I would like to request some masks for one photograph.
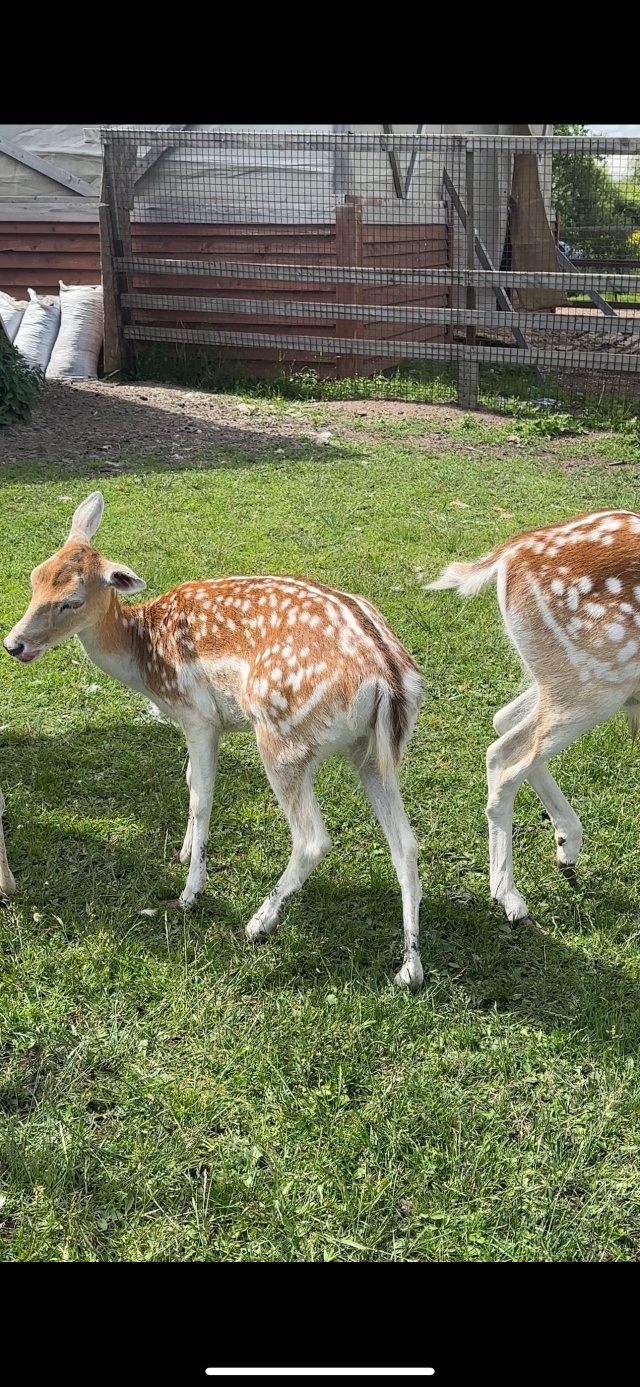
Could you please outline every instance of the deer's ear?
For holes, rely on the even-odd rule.
[[[103,566],[103,579],[106,584],[112,587],[118,592],[130,594],[143,591],[147,586],[145,580],[141,578],[130,568],[125,564],[108,563]]]
[[[101,491],[94,491],[77,507],[72,519],[69,538],[76,536],[89,542],[97,531],[102,520],[104,508],[104,500]]]

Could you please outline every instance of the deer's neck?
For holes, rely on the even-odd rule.
[[[142,633],[144,629],[144,610],[142,606],[135,608],[121,605],[113,591],[106,613],[96,622],[79,633],[79,638],[89,658],[105,673],[138,692],[146,692],[139,656]]]

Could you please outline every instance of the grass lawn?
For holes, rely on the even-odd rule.
[[[461,418],[432,445],[420,447],[412,420],[367,424],[361,438],[258,455],[224,450],[225,467],[196,452],[187,467],[150,456],[125,458],[123,472],[96,480],[96,466],[35,462],[1,468],[2,635],[25,610],[30,569],[62,542],[74,504],[99,484],[107,501],[99,548],[144,575],[153,594],[189,577],[269,571],[300,573],[369,597],[383,610],[426,674],[427,700],[401,774],[407,809],[421,848],[423,992],[403,996],[390,983],[402,955],[400,896],[385,844],[349,770],[336,762],[322,768],[317,787],[335,849],[296,898],[279,931],[261,948],[245,946],[241,929],[278,876],[289,852],[288,834],[249,736],[224,743],[212,821],[208,888],[202,906],[186,919],[157,905],[180,891],[186,872],[175,859],[186,825],[185,750],[177,729],[152,719],[144,702],[99,674],[73,642],[26,669],[1,656],[2,727],[0,765],[9,860],[20,887],[14,903],[0,910],[0,1256],[10,1260],[444,1260],[638,1260],[640,1253],[640,762],[622,719],[593,733],[559,759],[557,777],[585,823],[585,840],[576,892],[556,873],[551,829],[527,787],[517,799],[515,821],[516,880],[548,936],[507,924],[489,900],[484,765],[493,712],[521,688],[522,675],[502,633],[493,589],[469,603],[422,588],[453,557],[474,557],[517,530],[599,506],[639,504],[640,456],[637,439],[511,437],[508,426]],[[330,407],[299,406],[301,420],[330,422]]]

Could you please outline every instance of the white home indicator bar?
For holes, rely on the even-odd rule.
[[[436,1372],[432,1367],[416,1368],[320,1368],[316,1367],[306,1368],[275,1368],[271,1367],[255,1368],[224,1368],[208,1367],[205,1375],[214,1376],[259,1376],[263,1377],[276,1376],[302,1376],[325,1377],[342,1376],[357,1377],[361,1376],[404,1377],[432,1376]]]

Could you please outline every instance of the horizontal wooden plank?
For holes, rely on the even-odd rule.
[[[200,281],[183,278],[144,276],[133,275],[131,279],[136,293],[145,288],[155,293],[161,290],[161,298],[211,296],[212,291],[220,290],[223,295],[228,295],[231,290],[237,290],[238,296],[254,297],[259,301],[263,298],[268,298],[276,291],[282,302],[290,304],[308,301],[308,291],[299,285],[290,289],[273,284],[247,285],[240,280],[235,284],[233,280],[202,280],[203,294],[198,296],[197,288]],[[319,286],[314,292],[314,300],[324,303],[335,303],[336,294],[334,286]]]
[[[447,248],[443,247],[421,248],[414,251],[394,250],[377,252],[373,255],[367,253],[367,248],[363,247],[363,263],[366,268],[415,269],[446,267],[449,263],[450,259]]]
[[[363,221],[363,243],[382,243],[386,242],[399,243],[406,241],[434,241],[438,242],[446,240],[448,229],[446,225],[440,224],[407,224],[390,222],[384,225],[369,224]]]
[[[336,253],[335,246],[320,249],[316,252],[307,250],[298,257],[294,251],[273,249],[270,253],[265,253],[263,262],[259,249],[249,251],[246,246],[222,247],[230,256],[226,263],[234,263],[236,267],[246,263],[263,264],[272,264],[282,266],[291,265],[295,271],[300,264],[329,269],[336,263]],[[208,256],[199,257],[199,263],[220,263],[220,253],[212,254],[210,261]],[[168,258],[161,252],[156,258],[160,260]],[[140,258],[150,259],[146,253]],[[294,277],[301,278],[296,273]]]
[[[0,235],[0,275],[5,269],[18,270],[27,274],[31,267],[55,271],[64,269],[70,271],[74,268],[95,270],[99,275],[100,269],[100,256],[98,248],[84,253],[77,250],[69,253],[61,251],[53,254],[42,252],[16,251],[6,251]]]
[[[451,254],[447,238],[443,238],[424,241],[415,238],[402,242],[397,242],[392,239],[386,239],[382,242],[369,242],[363,238],[363,255],[365,264],[388,263],[381,257],[390,256],[396,256],[398,264],[403,264],[408,256],[418,257],[426,266],[441,263],[440,259],[435,260],[431,257]]]
[[[413,306],[353,304],[313,301],[299,301],[234,297],[129,293],[122,296],[123,304],[137,309],[168,311],[186,310],[201,313],[257,315],[264,317],[304,320],[345,320],[372,323],[424,324],[464,326],[473,325],[479,328],[519,328],[526,333],[530,330],[553,332],[557,335],[568,332],[608,336],[612,334],[633,337],[640,335],[640,304],[637,316],[608,318],[600,314],[492,312],[488,310],[471,310],[463,307],[445,308],[426,308]]]
[[[432,284],[476,287],[491,291],[493,284],[507,288],[535,288],[587,293],[590,289],[602,292],[640,293],[640,275],[609,275],[562,272],[460,270],[435,268],[411,269],[372,269],[363,267],[286,265],[242,261],[242,276],[248,279],[270,278],[277,281],[298,280],[306,283],[399,284]],[[223,277],[229,275],[238,276],[239,262],[208,261],[204,260],[152,258],[141,256],[116,258],[116,269],[132,272],[169,275],[173,274]]]
[[[67,269],[95,270],[100,271],[101,264],[99,251],[92,251],[67,253],[62,251],[50,253],[40,252],[31,254],[27,251],[5,251],[0,242],[0,273],[5,269],[17,269],[36,267],[43,269],[53,269],[62,271]]]
[[[273,171],[264,170],[266,186],[260,200],[250,201],[239,197],[203,195],[189,190],[189,165],[184,168],[185,194],[180,198],[172,191],[171,196],[136,197],[132,211],[132,222],[137,225],[173,222],[180,224],[200,224],[204,222],[263,226],[286,222],[293,226],[336,225],[336,200],[320,202],[310,196],[303,201],[299,186],[291,189],[290,195],[275,196],[269,192],[269,182],[273,183]],[[390,204],[368,205],[366,198],[363,202],[363,224],[394,224],[427,225],[448,224],[448,213],[443,203],[431,202],[426,205],[411,201],[396,201],[390,216]],[[309,171],[301,168],[298,176],[303,176]]]
[[[187,237],[241,235],[251,239],[265,235],[295,239],[301,235],[322,239],[335,237],[335,221],[328,224],[314,223],[306,227],[303,222],[299,224],[270,222],[262,225],[245,223],[241,220],[236,223],[224,222],[220,223],[209,220],[199,223],[193,222],[135,222],[132,227],[134,236],[141,237],[163,235]]]
[[[267,333],[271,336],[286,337],[295,327],[297,320],[294,314],[290,319],[275,320],[263,314],[244,316],[240,322],[231,315],[198,315],[192,312],[183,310],[182,312],[168,311],[162,315],[162,326],[173,325],[188,329],[209,329],[234,333],[241,327],[243,333],[250,335]],[[375,344],[400,337],[409,340],[450,340],[452,329],[446,326],[424,325],[417,326],[368,324],[359,326],[358,332],[359,340],[371,342],[376,350]],[[339,324],[325,319],[321,321],[305,320],[303,329],[306,336],[314,339],[345,330],[344,319]],[[134,325],[156,326],[158,317],[152,312],[136,309],[131,312]]]
[[[55,285],[55,292],[59,293],[59,279],[62,278],[67,284],[96,284],[101,282],[100,270],[74,270],[57,276],[50,270],[37,267],[28,271],[28,275],[22,270],[0,269],[0,288],[8,291],[10,286],[17,285],[24,285],[46,292],[50,292],[49,288],[41,290],[41,286]]]
[[[287,365],[304,366],[313,366],[319,375],[330,376],[335,375],[336,358],[328,356],[319,356],[317,352],[311,351],[300,351],[292,353],[283,349],[276,353],[272,350],[246,349],[235,347],[232,352],[226,354],[226,359],[239,362],[260,364],[272,373],[274,364],[280,367]]]
[[[265,225],[279,225],[285,222],[307,229],[311,226],[336,225],[335,201],[321,203],[310,198],[302,201],[298,187],[289,198],[282,196],[275,198],[267,185],[254,202],[222,190],[222,184],[218,195],[192,190],[190,186],[190,172],[187,166],[184,171],[184,193],[180,198],[173,186],[164,196],[160,193],[146,199],[136,197],[132,211],[132,224],[136,225],[165,223],[190,224],[214,223],[246,226],[255,225],[264,230]]]
[[[98,212],[99,198],[79,197],[68,198],[63,196],[59,198],[48,196],[42,197],[0,200],[0,223],[7,221],[13,223],[23,221],[31,224],[42,221],[46,222],[96,223],[98,222]]]
[[[240,330],[245,333],[255,330],[259,333],[281,334],[290,331],[301,331],[314,337],[337,331],[337,324],[330,319],[315,320],[305,319],[303,328],[294,327],[300,320],[295,316],[289,319],[276,320],[265,314],[248,314],[240,320],[234,315],[225,313],[200,315],[191,310],[167,310],[160,319],[157,312],[136,308],[132,310],[131,318],[133,322],[163,327],[172,323],[179,323],[205,329],[211,328],[217,331],[223,328],[232,332]],[[384,327],[375,330],[386,335]]]
[[[220,240],[224,242],[239,240],[251,247],[258,245],[263,241],[273,241],[291,248],[300,243],[308,243],[318,248],[335,240],[336,230],[335,223],[329,227],[293,223],[288,228],[275,224],[254,225],[237,223],[206,225],[188,223],[167,225],[160,222],[148,223],[132,222],[132,235],[142,243],[158,238],[164,238],[185,240],[189,246],[201,239]]]
[[[455,344],[440,344],[400,341],[382,342],[378,339],[365,340],[357,338],[321,337],[216,331],[209,329],[131,325],[124,328],[125,336],[134,341],[159,341],[215,345],[221,347],[255,347],[264,350],[314,351],[322,354],[343,355],[366,355],[370,345],[381,358],[392,356],[399,359],[455,361],[465,360],[517,366],[536,365],[547,369],[626,373],[640,375],[640,356],[609,352],[570,352],[563,350],[546,350],[493,347],[467,347]]]
[[[99,236],[97,228],[88,227],[89,235],[82,236],[63,233],[57,228],[55,234],[29,233],[7,233],[0,222],[0,250],[5,253],[9,252],[28,255],[63,251],[68,254],[78,252],[82,254],[99,252]]]
[[[277,296],[281,299],[295,303],[309,299],[309,287],[298,284],[288,285],[269,280],[248,282],[240,277],[219,279],[140,275],[131,275],[132,288],[137,291],[146,289],[167,294],[209,294],[213,291],[228,294],[232,292],[254,296]],[[371,305],[404,304],[418,307],[445,306],[450,302],[451,292],[445,287],[420,286],[411,290],[404,286],[367,286],[361,290],[360,300]],[[336,302],[336,285],[313,285],[313,301]]]
[[[318,263],[323,263],[335,256],[335,236],[313,239],[306,235],[297,238],[260,236],[251,240],[238,236],[234,227],[234,236],[204,235],[186,240],[180,235],[156,234],[152,236],[140,238],[137,228],[133,230],[132,238],[134,251],[147,255],[159,254],[165,256],[180,255],[186,252],[191,255],[223,259],[228,255],[241,255],[251,259],[272,254],[278,259],[295,257],[304,263],[304,256],[318,257]]]
[[[144,226],[138,222],[132,226],[132,238],[151,254],[154,241],[183,241],[192,251],[200,241],[209,241],[213,244],[235,244],[237,240],[247,252],[263,244],[282,245],[283,250],[291,250],[298,245],[309,245],[315,251],[333,243],[336,238],[336,227],[321,227],[317,237],[312,226],[292,226],[288,232],[283,232],[277,227],[262,226],[253,228],[254,233],[251,237],[251,226],[200,226],[195,229],[191,226]]]
[[[71,236],[92,239],[100,236],[98,227],[90,222],[82,223],[65,222],[61,223],[56,221],[48,222],[9,221],[0,218],[0,237],[15,234],[48,238],[59,234],[65,237]]]
[[[216,290],[224,292],[243,289],[252,293],[263,292],[287,296],[291,294],[292,298],[308,297],[308,289],[300,284],[282,285],[274,281],[266,280],[258,285],[253,280],[249,283],[246,279],[239,276],[220,279],[204,277],[172,276],[163,275],[157,276],[134,273],[131,278],[136,289],[148,288],[165,292],[206,293]],[[314,288],[314,296],[326,295],[327,298],[335,298],[335,285],[328,284]]]
[[[383,307],[396,305],[421,308],[434,307],[443,307],[449,305],[453,296],[452,291],[445,286],[387,286],[366,285],[359,293],[359,301],[366,305]],[[280,297],[284,292],[288,294],[293,292],[289,286],[283,291],[282,285],[274,284],[272,292]],[[315,300],[322,291],[322,286],[313,286],[313,297]],[[251,293],[257,293],[263,286],[252,282]],[[220,281],[222,291],[226,292],[228,281]],[[303,293],[309,298],[309,288],[304,288]]]

